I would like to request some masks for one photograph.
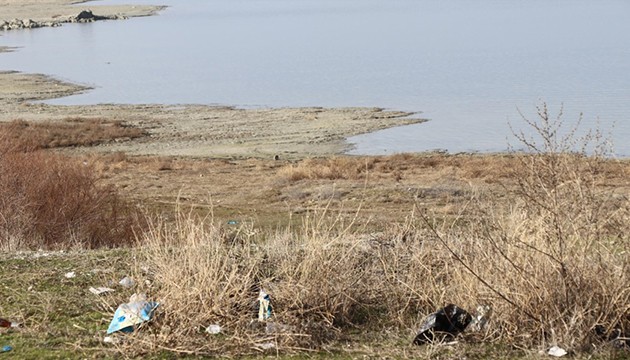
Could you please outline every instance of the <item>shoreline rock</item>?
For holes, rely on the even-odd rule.
[[[128,19],[128,17],[120,14],[112,15],[96,15],[90,9],[80,11],[77,15],[50,21],[35,21],[31,19],[13,19],[9,21],[0,21],[0,30],[6,31],[10,30],[31,29],[45,27],[55,27],[62,26],[63,23],[89,23],[104,20],[123,20]]]
[[[8,21],[0,21],[0,30],[9,31],[7,30],[30,29],[44,27],[51,27],[60,26],[62,24],[54,21],[48,22],[38,22],[31,19],[15,19]]]

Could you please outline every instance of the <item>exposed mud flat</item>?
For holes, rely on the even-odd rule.
[[[146,130],[149,136],[139,139],[98,146],[88,150],[102,152],[123,152],[133,155],[185,156],[198,157],[272,157],[276,155],[287,158],[297,158],[309,156],[322,156],[340,153],[348,149],[346,137],[394,126],[416,123],[423,120],[409,118],[410,112],[388,111],[378,108],[306,108],[244,109],[199,105],[162,105],[158,104],[136,105],[106,104],[79,106],[56,106],[39,103],[35,101],[71,95],[88,89],[84,87],[60,81],[43,75],[12,72],[0,72],[0,104],[3,110],[0,116],[0,121],[9,121],[19,119],[30,121],[55,121],[70,117],[74,118],[119,120]]]

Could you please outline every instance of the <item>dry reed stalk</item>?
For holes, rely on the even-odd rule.
[[[388,306],[394,303],[408,303],[402,313],[407,315],[418,310],[420,303],[426,305],[426,298],[434,298],[434,293],[426,289],[424,299],[419,300],[413,287],[427,288],[426,283],[434,283],[430,276],[429,267],[417,266],[409,254],[422,239],[404,239],[402,235],[391,241],[392,247],[379,245],[378,241],[348,230],[356,227],[345,223],[336,216],[309,214],[299,229],[285,229],[263,239],[244,231],[235,236],[212,222],[211,218],[204,220],[181,213],[175,225],[157,221],[142,238],[139,256],[151,271],[156,288],[148,289],[164,306],[157,326],[169,329],[168,342],[159,346],[182,346],[198,352],[214,353],[218,349],[229,352],[250,353],[265,339],[271,338],[281,350],[320,348],[322,344],[339,337],[347,328],[391,325],[401,320],[401,312]],[[278,328],[270,333],[265,332],[265,326],[255,322],[254,304],[260,287],[271,294],[274,310],[273,321]],[[225,329],[222,337],[209,337],[199,331],[210,324],[219,324]],[[392,257],[406,262],[410,268],[402,270],[393,268]],[[409,326],[418,319],[416,313],[411,320],[402,320]],[[417,268],[426,270],[419,274],[406,273]],[[398,281],[392,282],[399,272],[406,272]],[[396,295],[402,292],[406,298],[399,300]],[[425,260],[431,253],[419,255]]]

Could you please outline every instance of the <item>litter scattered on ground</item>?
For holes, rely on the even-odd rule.
[[[237,225],[238,223],[238,221],[234,220],[230,220],[226,223],[229,225]]]
[[[115,332],[120,331],[128,333],[133,331],[135,326],[151,319],[155,309],[159,306],[159,302],[147,301],[145,294],[135,294],[130,297],[130,301],[125,304],[121,304],[117,309],[107,331],[108,335]]]
[[[75,278],[76,277],[76,273],[73,271],[66,273],[64,276],[69,279],[71,278]]]
[[[64,250],[54,251],[44,251],[43,249],[39,249],[38,251],[32,254],[33,259],[44,258],[54,256],[61,256],[65,255],[66,252]]]
[[[276,347],[274,343],[270,342],[268,342],[266,343],[258,344],[258,345],[261,349],[266,350],[272,349]]]
[[[625,347],[630,348],[630,333],[624,333],[620,327],[614,327],[610,330],[600,324],[595,326],[594,330],[596,334],[602,341],[606,341],[611,342],[614,346],[621,347]]]
[[[109,288],[105,287],[101,287],[93,288],[95,287],[90,287],[89,290],[92,294],[99,295],[100,295],[107,292],[113,292],[116,290]]]
[[[265,328],[265,332],[268,334],[274,334],[289,333],[295,331],[294,327],[287,325],[275,322],[268,321],[266,324]]]
[[[413,341],[413,345],[420,345],[430,343],[450,341],[457,335],[465,330],[468,325],[472,322],[473,317],[468,312],[453,304],[448,305],[434,313],[426,317]]]
[[[105,338],[104,336],[103,342],[106,343],[113,344],[118,343],[118,339],[114,337],[110,336],[106,336]]]
[[[10,346],[8,345],[4,345],[6,346],[3,346],[0,352],[9,352],[13,350],[14,349]]]
[[[9,328],[17,328],[21,325],[19,323],[10,321],[2,318],[0,318],[0,327]]]
[[[548,355],[556,357],[561,357],[567,354],[567,351],[560,347],[556,346],[552,346],[547,352]]]
[[[43,250],[39,250],[38,252],[33,254],[32,256],[35,260],[36,259],[40,258],[45,257],[43,258],[51,256],[53,254],[46,252],[41,251]]]
[[[466,331],[481,331],[485,330],[489,321],[490,317],[492,313],[492,308],[488,305],[479,305],[476,310],[476,312],[473,316],[472,320]]]
[[[135,285],[135,281],[131,278],[127,276],[120,280],[119,284],[124,287],[126,288],[130,288],[134,286]]]
[[[220,325],[214,324],[212,324],[207,327],[205,331],[210,334],[217,334],[221,333],[222,329]]]
[[[259,293],[258,300],[258,320],[262,322],[270,318],[272,314],[272,307],[270,301],[270,296],[262,288]]]

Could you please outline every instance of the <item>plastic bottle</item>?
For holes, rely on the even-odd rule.
[[[272,307],[270,301],[270,296],[265,291],[261,289],[259,294],[258,301],[259,302],[258,309],[259,309],[258,318],[259,321],[265,321],[271,317],[272,313]]]

